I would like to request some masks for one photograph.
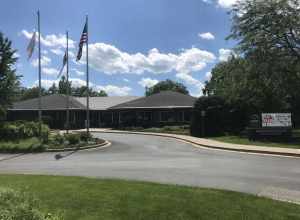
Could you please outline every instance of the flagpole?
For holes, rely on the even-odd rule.
[[[38,107],[38,111],[39,129],[39,135],[41,138],[42,122],[42,117],[41,100],[41,46],[40,42],[41,37],[40,26],[40,14],[39,9],[37,13],[38,17],[38,34],[39,32],[38,39],[38,70],[39,86],[39,90]]]
[[[66,66],[66,70],[67,74],[66,72],[67,84],[67,103],[66,120],[66,133],[69,133],[69,100],[70,92],[69,75],[69,67],[68,50],[68,30],[66,33],[66,61],[67,59]]]
[[[89,36],[88,31],[88,15],[86,15],[86,26],[87,30],[86,45],[86,85],[87,89],[86,102],[86,130],[88,134],[89,132],[90,121],[89,112],[89,66],[88,49],[88,40]]]

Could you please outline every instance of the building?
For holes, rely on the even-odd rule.
[[[190,120],[192,108],[197,98],[187,95],[170,91],[166,91],[146,97],[128,96],[90,97],[90,127],[108,127],[141,126],[145,127],[154,126],[188,124]],[[66,120],[67,96],[56,94],[42,97],[42,108],[43,120],[52,128],[64,128]],[[8,110],[8,120],[36,120],[38,116],[38,98],[18,102],[14,103],[11,109]],[[85,128],[86,112],[86,97],[69,97],[70,121],[70,128]]]

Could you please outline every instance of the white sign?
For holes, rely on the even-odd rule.
[[[262,113],[262,127],[291,127],[292,125],[291,117],[291,113]]]

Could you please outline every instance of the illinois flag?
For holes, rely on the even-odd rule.
[[[82,56],[82,52],[83,44],[87,42],[88,33],[87,32],[87,22],[86,22],[81,36],[79,44],[79,49],[78,51],[76,60],[78,61],[80,60]]]
[[[34,32],[27,48],[28,58],[29,59],[30,59],[33,53],[35,46],[36,36],[36,32]]]

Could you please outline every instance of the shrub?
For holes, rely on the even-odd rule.
[[[196,102],[194,106],[193,113],[191,121],[191,135],[201,137],[202,135],[202,130],[204,129],[204,136],[212,136],[219,135],[223,133],[225,129],[224,130],[225,121],[227,117],[227,111],[228,113],[227,107],[225,104],[225,100],[217,96],[210,96],[206,97],[204,96],[199,98]],[[204,118],[201,114],[202,111],[205,111],[205,115]],[[203,123],[205,128],[202,128]]]
[[[80,140],[86,142],[92,139],[92,135],[89,133],[85,132],[81,132],[79,133],[80,137]]]
[[[45,213],[42,211],[40,209],[39,201],[33,197],[25,193],[5,188],[0,188],[0,219],[11,220],[56,220],[63,219],[55,215],[51,215],[50,213]]]
[[[65,134],[65,137],[67,141],[68,141],[70,145],[74,145],[79,143],[80,141],[80,135],[78,134],[73,133],[71,134]]]
[[[48,126],[44,124],[42,124],[41,131],[41,138],[43,142],[44,143],[48,143],[50,130]]]
[[[0,138],[6,140],[15,140],[29,138],[34,137],[38,137],[39,135],[39,123],[37,122],[15,121],[17,122],[5,122],[0,124]],[[41,136],[43,141],[46,142],[48,141],[49,131],[49,127],[46,125],[42,124]]]
[[[54,136],[54,142],[58,144],[63,144],[65,140],[64,136],[58,133]]]

